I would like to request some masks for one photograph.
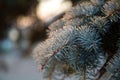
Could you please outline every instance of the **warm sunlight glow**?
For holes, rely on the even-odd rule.
[[[44,0],[42,1],[41,1],[37,7],[36,14],[37,12],[38,19],[39,17],[42,21],[47,22],[49,21],[56,16],[60,14],[69,9],[71,9],[69,8],[73,5],[72,4],[70,1],[58,0],[45,0],[47,1]]]
[[[17,41],[20,34],[19,33],[17,29],[13,28],[9,31],[8,36],[12,41]]]
[[[19,18],[18,16],[17,22],[17,26],[21,29],[23,29],[31,26],[34,22],[34,21],[33,17],[27,16],[20,16]]]

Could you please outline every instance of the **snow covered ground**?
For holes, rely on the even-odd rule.
[[[30,58],[26,58],[28,59],[16,59],[16,62],[15,60],[13,64],[13,62],[7,66],[9,66],[9,68],[8,72],[0,72],[0,80],[44,80],[42,78],[42,74],[38,71],[38,67],[34,60]]]

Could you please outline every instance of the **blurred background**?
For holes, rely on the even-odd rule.
[[[46,29],[48,25],[50,25],[52,22],[56,20],[56,16],[58,16],[62,14],[72,6],[72,2],[68,0],[0,0],[0,80],[43,80],[42,77],[42,73],[39,72],[38,67],[35,61],[32,57],[32,51],[35,45],[39,42],[44,41],[47,37]]]

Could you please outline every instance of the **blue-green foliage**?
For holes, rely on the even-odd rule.
[[[120,40],[119,38],[117,46],[119,47],[117,52],[113,57],[108,64],[107,69],[107,71],[111,73],[112,75],[110,80],[119,80],[120,78]]]
[[[118,51],[109,62],[107,68],[106,68],[108,73],[112,74],[112,75],[110,79],[111,80],[119,80],[120,78],[120,51]]]
[[[107,66],[106,71],[107,76],[108,75],[106,78],[102,77],[101,80],[120,80],[120,51],[117,52],[110,61],[107,61],[108,59],[107,55],[103,48],[102,41],[103,35],[109,31],[108,29],[112,23],[117,22],[120,18],[120,11],[118,10],[120,7],[120,1],[118,0],[110,0],[106,1],[102,0],[91,0],[88,2],[89,1],[84,2],[80,2],[69,11],[65,13],[65,16],[59,20],[58,20],[49,26],[50,31],[49,31],[48,35],[48,39],[42,42],[35,48],[34,53],[36,53],[34,56],[35,58],[39,63],[44,71],[45,75],[45,77],[51,77],[53,73],[56,69],[61,68],[63,69],[63,74],[67,75],[67,74],[68,72],[70,75],[69,69],[71,69],[72,73],[79,75],[79,79],[76,80],[97,80],[97,79],[101,73],[100,74],[100,70],[104,68],[106,62]],[[66,70],[67,73],[66,74],[65,71]],[[111,75],[108,74],[113,74]]]

